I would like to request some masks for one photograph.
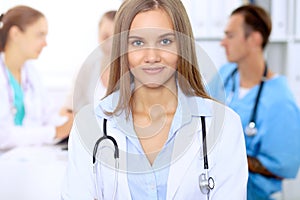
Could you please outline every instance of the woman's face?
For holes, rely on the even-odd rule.
[[[112,41],[111,35],[112,37],[114,33],[114,21],[113,21],[106,17],[105,16],[102,20],[100,27],[99,25],[98,34],[98,39],[99,43],[101,46],[102,50],[106,55],[110,55],[111,51]]]
[[[24,31],[22,31],[18,29],[17,38],[16,36],[17,42],[15,43],[19,46],[20,52],[27,59],[34,59],[38,58],[39,55],[44,47],[47,45],[46,38],[48,31],[48,25],[46,20],[43,16],[37,20],[37,21],[30,25],[26,27]]]
[[[130,28],[128,42],[128,58],[130,70],[134,77],[136,86],[138,85],[142,85],[155,88],[164,85],[175,83],[175,74],[177,67],[178,56],[177,53],[177,45],[173,25],[169,15],[164,10],[158,9],[138,13],[133,20]]]

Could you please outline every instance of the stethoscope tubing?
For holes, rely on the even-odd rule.
[[[115,199],[118,185],[117,185],[119,166],[119,148],[116,140],[111,136],[107,135],[107,119],[104,118],[103,123],[103,136],[99,138],[96,142],[94,146],[93,155],[93,168],[95,187],[97,198],[99,198],[99,191],[97,177],[98,177],[97,168],[97,162],[96,158],[98,150],[98,147],[103,140],[107,139],[111,141],[114,145],[114,150],[115,167],[116,171],[115,176],[114,190],[113,197],[112,199]],[[214,188],[215,185],[214,180],[211,176],[210,178],[209,175],[208,168],[209,170],[208,162],[207,151],[206,130],[205,117],[201,116],[202,135],[203,153],[204,165],[204,169],[205,173],[200,175],[199,180],[199,186],[202,193],[207,195],[208,200],[210,191]],[[101,164],[99,167],[101,171]]]
[[[4,61],[4,55],[5,54],[1,53],[0,60],[1,63],[0,64],[2,67],[3,72],[4,76],[5,76],[8,93],[9,103],[11,107],[11,111],[14,116],[17,112],[17,109],[14,103],[15,98],[14,97],[14,92],[13,88],[10,84],[9,80],[8,69]],[[26,69],[25,71],[25,80],[24,85],[23,92],[26,92],[28,88],[29,87],[33,87],[28,79],[28,73]]]
[[[11,107],[11,109],[13,113],[14,114],[15,114],[14,112],[16,108],[15,109],[14,101],[14,97],[13,90],[9,82],[9,78],[7,68],[5,66],[4,59],[3,61],[4,58],[2,54],[0,60],[1,60],[1,64],[4,76],[5,76],[8,93],[9,103]]]
[[[256,134],[257,132],[255,125],[256,127],[256,121],[258,106],[261,95],[262,90],[267,76],[268,68],[266,62],[265,64],[264,71],[259,87],[257,95],[256,95],[254,107],[253,107],[251,115],[250,120],[247,127],[246,128],[245,132],[248,136],[252,136]],[[225,88],[228,84],[230,79],[232,79],[232,85],[230,99],[231,102],[235,91],[235,77],[234,77],[238,70],[238,68],[235,68],[230,74],[224,83]],[[254,133],[247,133],[249,132],[253,131],[252,132]],[[227,101],[227,104],[231,103]]]

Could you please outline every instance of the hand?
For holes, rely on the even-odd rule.
[[[55,138],[58,139],[64,139],[68,137],[70,133],[73,123],[74,118],[72,113],[63,113],[65,114],[63,115],[68,117],[68,121],[63,124],[63,125],[56,127],[56,134]]]
[[[64,107],[64,108],[61,109],[59,114],[62,116],[68,116],[68,114],[72,114],[73,113],[72,109]]]
[[[276,175],[266,169],[258,159],[250,156],[247,156],[248,163],[248,167],[249,171],[254,173],[258,173],[262,175],[270,178],[274,178],[277,179],[282,180],[283,178]]]

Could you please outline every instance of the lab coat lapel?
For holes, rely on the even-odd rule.
[[[192,164],[203,156],[200,147],[202,147],[202,143],[200,139],[202,135],[202,130],[200,116],[211,116],[211,109],[210,104],[206,102],[203,98],[197,97],[188,97],[183,94],[181,90],[178,90],[178,96],[180,113],[182,117],[181,126],[178,127],[174,144],[173,152],[172,157],[172,162],[170,167],[167,191],[167,199],[174,199],[184,177],[190,168]],[[209,123],[206,124],[209,125]]]
[[[182,181],[190,166],[199,152],[200,144],[198,139],[197,132],[202,129],[198,126],[200,125],[198,118],[194,118],[191,123],[191,124],[179,130],[176,137],[177,137],[174,144],[174,148],[172,156],[172,160],[173,162],[170,167],[167,191],[167,199],[173,199]],[[196,129],[195,131],[195,127],[199,127]]]

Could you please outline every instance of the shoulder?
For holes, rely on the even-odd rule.
[[[24,69],[28,75],[33,76],[39,76],[39,73],[34,64],[32,61],[27,61],[26,63],[25,61],[24,68]]]
[[[229,107],[225,105],[214,100],[206,99],[205,100],[209,105],[210,103],[212,113],[211,118],[211,127],[213,131],[213,132],[217,132],[214,134],[218,134],[221,136],[222,140],[234,140],[238,138],[243,137],[243,133],[241,121],[240,116],[233,110]]]
[[[99,104],[95,106],[95,112],[96,116],[100,117],[101,118],[105,117],[108,118],[107,114],[105,113],[109,112],[113,112],[114,111],[118,104],[119,98],[119,91],[117,91],[102,99],[97,103]]]
[[[263,95],[265,102],[266,105],[269,105],[269,107],[278,106],[282,107],[283,106],[296,106],[296,102],[293,95],[291,90],[290,89],[287,81],[285,77],[283,76],[278,76],[268,81],[267,81],[265,86],[265,90],[268,91]]]
[[[197,104],[197,108],[195,108],[191,109],[192,115],[205,116],[216,122],[221,126],[224,128],[224,125],[229,124],[233,126],[236,124],[240,125],[240,118],[238,114],[233,110],[229,107],[215,100],[199,97],[188,97],[195,100]],[[193,105],[193,103],[191,100],[187,100],[189,105]],[[198,114],[193,112],[199,112]]]
[[[237,68],[237,64],[235,63],[227,63],[223,65],[222,65],[219,70],[219,73],[222,78],[225,78],[229,76],[233,71],[233,70]]]
[[[28,82],[36,88],[42,88],[45,86],[42,83],[42,79],[40,74],[38,70],[37,70],[35,66],[31,61],[27,61],[24,65],[23,69],[23,73],[24,73],[27,84]]]
[[[102,136],[102,134],[101,123],[100,123],[94,108],[93,104],[88,104],[80,109],[79,112],[76,113],[74,121],[75,127],[76,133],[77,131],[77,135],[86,147],[89,148],[93,145],[98,138]]]

